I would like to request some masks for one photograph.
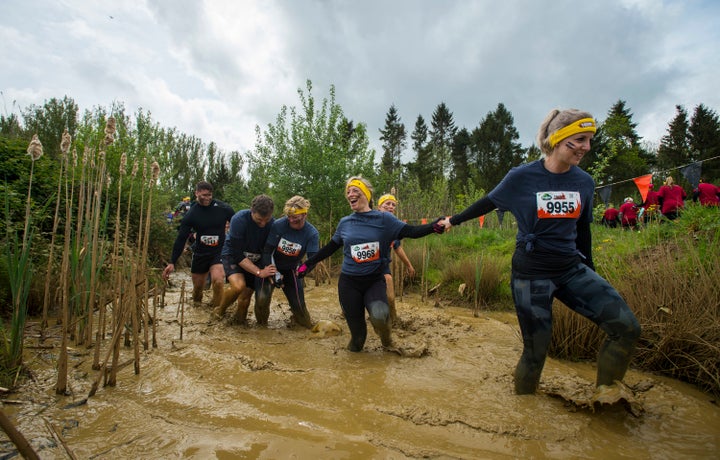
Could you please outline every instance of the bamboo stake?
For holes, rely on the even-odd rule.
[[[23,457],[28,460],[40,460],[39,456],[33,449],[28,441],[22,434],[13,424],[1,408],[0,410],[0,426],[5,432]]]

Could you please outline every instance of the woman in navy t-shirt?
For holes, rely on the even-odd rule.
[[[551,111],[541,125],[538,135],[538,143],[545,156],[541,159],[513,168],[491,192],[458,214],[440,221],[446,230],[452,226],[488,213],[496,208],[510,211],[517,220],[518,232],[512,262],[511,287],[523,340],[523,352],[515,371],[515,389],[518,394],[534,393],[538,386],[551,338],[553,298],[557,298],[573,310],[591,320],[608,334],[599,352],[597,368],[597,385],[610,385],[623,379],[640,332],[639,323],[627,304],[613,287],[595,272],[592,259],[590,224],[592,220],[594,180],[577,165],[590,149],[590,142],[596,130],[595,121],[589,113],[572,109]]]
[[[373,188],[367,180],[356,175],[346,182],[345,195],[353,213],[341,219],[335,233],[328,244],[298,268],[298,275],[303,276],[319,262],[330,256],[339,248],[343,247],[343,261],[338,286],[339,300],[351,334],[348,350],[358,352],[363,349],[367,335],[365,312],[367,310],[370,320],[384,347],[392,347],[390,314],[386,290],[385,272],[390,259],[391,242],[405,237],[418,238],[434,232],[433,224],[411,226],[397,219],[393,214],[372,209]]]

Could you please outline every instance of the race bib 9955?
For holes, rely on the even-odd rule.
[[[581,210],[581,200],[579,192],[569,191],[547,191],[545,192],[536,192],[537,212],[538,219],[555,218],[579,218]]]

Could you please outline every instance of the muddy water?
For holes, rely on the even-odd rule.
[[[482,314],[476,318],[466,309],[438,307],[411,294],[398,303],[403,325],[394,333],[400,354],[382,350],[377,336],[370,330],[365,352],[353,354],[344,350],[349,337],[337,304],[335,284],[308,288],[308,305],[315,320],[328,319],[342,326],[344,335],[317,338],[303,328],[289,328],[289,310],[281,292],[275,292],[269,328],[256,328],[251,313],[249,327],[209,322],[209,307],[186,307],[181,341],[178,308],[179,284],[190,277],[178,273],[166,298],[166,307],[158,313],[158,347],[142,354],[140,375],[135,376],[131,365],[120,372],[116,388],[103,387],[85,404],[67,408],[69,403],[85,399],[94,377],[91,350],[73,350],[70,366],[72,397],[54,396],[55,375],[52,368],[57,350],[27,349],[28,360],[37,377],[18,392],[7,396],[3,407],[43,458],[69,458],[48,427],[53,427],[77,458],[189,458],[193,459],[286,458],[469,458],[649,458],[653,459],[716,458],[720,444],[720,409],[709,397],[682,383],[630,370],[626,379],[645,412],[635,417],[621,404],[582,409],[552,394],[592,391],[594,365],[548,360],[539,393],[533,396],[514,396],[511,374],[522,347],[514,314]],[[2,442],[3,453],[12,453],[12,445]]]

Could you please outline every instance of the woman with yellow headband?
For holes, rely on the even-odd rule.
[[[293,321],[306,328],[312,328],[313,324],[305,302],[303,280],[298,278],[295,271],[305,255],[309,257],[318,252],[319,246],[319,232],[312,224],[307,221],[307,216],[310,206],[310,201],[301,196],[296,195],[286,201],[283,212],[284,216],[273,223],[263,251],[264,266],[274,265],[276,269],[274,287],[281,287],[289,303]]]
[[[551,337],[553,299],[557,299],[596,324],[608,335],[598,354],[596,386],[611,385],[623,379],[641,331],[639,323],[627,304],[615,289],[595,271],[592,259],[590,224],[592,220],[594,184],[593,178],[578,166],[583,157],[590,149],[590,143],[596,130],[595,121],[589,113],[570,109],[551,111],[541,125],[537,140],[544,155],[541,159],[513,168],[491,192],[460,213],[440,221],[446,230],[453,226],[488,213],[495,209],[509,210],[516,218],[518,230],[512,262],[511,288],[523,340],[523,351],[514,373],[516,394],[531,394],[537,390]]]
[[[372,209],[373,197],[373,188],[367,180],[355,175],[346,182],[345,196],[353,213],[340,220],[336,231],[328,244],[298,268],[298,276],[304,276],[319,262],[330,256],[339,248],[343,247],[343,261],[338,286],[339,301],[352,337],[347,347],[352,352],[362,352],[367,336],[367,329],[365,311],[369,314],[371,324],[379,336],[383,347],[392,347],[390,314],[384,274],[390,259],[390,248],[393,241],[404,238],[418,238],[434,232],[434,224],[411,226],[397,219],[393,214]],[[443,230],[438,225],[438,232]]]
[[[398,324],[398,319],[395,298],[394,284],[389,263],[385,272],[385,276],[387,287],[387,292],[388,302],[390,309],[390,317],[393,324]],[[409,277],[413,278],[415,274],[415,270],[401,245],[401,240],[396,240],[391,244],[392,248],[406,267]],[[384,194],[378,200],[378,210],[385,212],[389,212],[395,214],[397,206],[397,200],[395,196],[391,194]]]

